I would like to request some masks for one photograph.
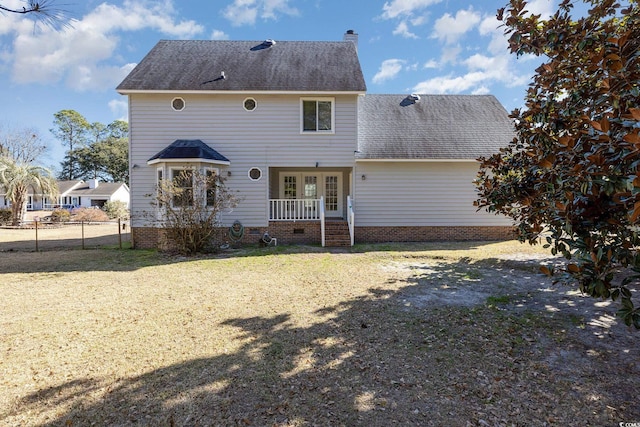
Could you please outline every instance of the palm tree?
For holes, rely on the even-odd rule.
[[[26,211],[29,187],[45,196],[53,198],[57,197],[58,191],[57,182],[51,172],[46,168],[28,163],[18,162],[11,158],[7,157],[0,157],[0,184],[4,189],[6,198],[11,202],[12,218],[12,225],[17,226],[23,222]]]

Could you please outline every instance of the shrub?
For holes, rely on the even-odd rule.
[[[11,222],[12,220],[12,212],[10,208],[2,208],[4,209],[0,209],[0,224],[7,224]]]
[[[183,171],[172,180],[162,180],[158,185],[152,205],[157,209],[148,215],[164,229],[167,248],[187,255],[204,252],[215,251],[224,235],[219,221],[220,213],[229,210],[237,205],[237,197],[228,190],[222,178],[208,170],[189,169]],[[160,220],[155,218],[160,213]]]
[[[126,203],[121,201],[107,201],[104,205],[102,209],[107,214],[110,219],[114,219],[118,218],[127,219],[129,216],[129,212]]]
[[[66,210],[62,209],[57,209],[51,212],[51,221],[54,222],[67,222],[70,220],[71,216],[70,212]]]
[[[73,211],[74,215],[74,220],[79,221],[87,221],[102,222],[110,220],[109,216],[103,211],[99,209],[87,208],[80,208]]]

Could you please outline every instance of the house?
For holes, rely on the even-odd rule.
[[[513,227],[508,219],[476,210],[474,181],[478,168],[477,157],[492,154],[513,139],[513,126],[506,111],[493,96],[423,95],[368,95],[357,52],[357,34],[348,30],[342,42],[161,40],[117,87],[118,92],[128,96],[129,108],[132,233],[135,248],[156,247],[163,231],[152,218],[155,212],[150,199],[160,179],[172,179],[185,169],[200,168],[225,176],[227,186],[241,198],[237,207],[221,216],[222,225],[243,224],[243,242],[257,242],[265,231],[283,243],[350,244],[357,242],[499,239],[510,237]]]
[[[102,207],[108,201],[121,201],[129,206],[129,188],[124,182],[111,183],[101,182],[97,179],[91,179],[86,182],[82,180],[65,180],[57,181],[58,189],[58,197],[54,200],[44,197],[40,194],[34,193],[32,189],[28,195],[27,210],[31,211],[36,210],[50,210],[62,206],[70,206],[82,208],[95,207]],[[0,208],[10,206],[10,202],[6,198],[4,194],[0,194]]]

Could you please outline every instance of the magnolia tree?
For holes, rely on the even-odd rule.
[[[482,158],[477,183],[479,197],[476,203],[479,207],[511,217],[516,223],[520,240],[535,244],[541,240],[555,254],[561,254],[569,260],[564,272],[577,281],[582,291],[594,297],[621,301],[620,315],[627,324],[640,328],[640,310],[632,303],[632,292],[640,277],[640,169],[640,12],[636,0],[629,0],[624,7],[614,0],[582,0],[590,9],[587,16],[579,18],[571,17],[575,1],[563,0],[555,14],[547,19],[528,13],[525,0],[511,0],[507,7],[498,11],[498,17],[504,24],[511,52],[517,55],[532,55],[543,58],[544,62],[536,71],[525,98],[525,108],[512,112],[517,136],[507,147],[489,158]],[[543,268],[544,274],[554,274],[553,269]]]
[[[214,251],[222,241],[224,230],[220,222],[221,214],[234,208],[237,204],[238,200],[235,194],[229,191],[221,177],[210,170],[202,170],[194,168],[184,170],[171,179],[165,179],[160,181],[153,196],[152,204],[155,209],[156,223],[162,228],[169,247],[183,254],[187,255],[209,251]]]

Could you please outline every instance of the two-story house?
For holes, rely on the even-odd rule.
[[[419,241],[442,239],[496,239],[509,237],[511,229],[508,219],[476,211],[473,181],[478,169],[477,158],[497,151],[513,138],[513,127],[505,110],[493,96],[368,95],[357,52],[357,35],[349,30],[341,42],[291,41],[160,41],[116,89],[129,98],[131,215],[134,247],[156,247],[162,230],[150,218],[154,208],[148,195],[154,193],[159,179],[171,179],[187,168],[206,168],[226,178],[226,185],[241,198],[237,207],[221,216],[223,226],[241,223],[245,232],[242,241],[256,243],[266,231],[283,243],[350,244],[354,242]]]

